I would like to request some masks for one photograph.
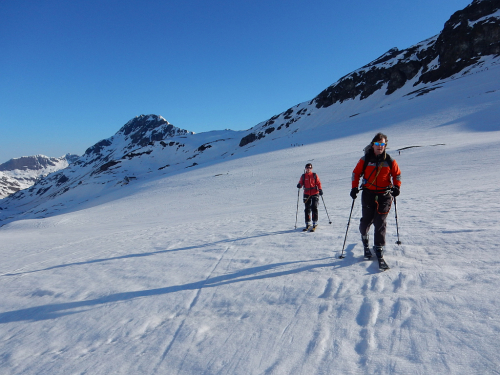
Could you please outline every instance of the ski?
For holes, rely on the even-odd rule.
[[[306,225],[306,227],[301,231],[305,232],[309,231],[309,230],[311,227],[311,225]]]
[[[314,226],[310,229],[310,232],[315,232],[316,228],[317,230],[317,226],[318,225]]]
[[[387,264],[383,258],[379,258],[378,261],[379,265],[379,269],[382,271],[385,271],[391,268],[387,265]]]

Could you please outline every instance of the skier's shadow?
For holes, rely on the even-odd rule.
[[[64,303],[51,304],[12,311],[0,313],[0,324],[18,321],[36,321],[54,319],[66,315],[78,313],[100,305],[125,301],[145,297],[155,296],[190,290],[198,290],[242,282],[246,282],[292,275],[316,269],[328,267],[334,270],[351,266],[360,261],[354,255],[355,244],[350,244],[345,250],[345,259],[338,259],[339,253],[323,258],[275,263],[242,269],[229,274],[211,277],[200,281],[185,284],[145,290],[117,293],[95,299]],[[100,261],[120,259],[137,256],[146,256],[171,251],[178,251],[182,249],[176,249],[142,254],[130,254],[125,256],[57,266],[51,268],[90,263]],[[235,239],[229,239],[211,243],[232,242],[250,238],[289,233],[296,230],[288,230],[261,234]],[[193,249],[205,246],[191,246],[183,249]]]
[[[276,263],[244,269],[229,274],[212,277],[196,282],[179,285],[160,288],[128,292],[117,293],[95,299],[64,303],[51,304],[12,311],[0,313],[0,324],[19,321],[38,321],[52,319],[67,315],[78,313],[100,305],[125,301],[139,298],[155,296],[190,290],[198,290],[226,285],[236,283],[272,278],[295,274],[320,268],[336,266],[336,262],[330,257],[324,258]],[[293,267],[296,265],[301,265],[298,267]]]
[[[244,240],[269,236],[286,234],[296,232],[296,230],[293,229],[289,230],[285,230],[272,232],[268,232],[244,237],[229,239],[225,239],[208,243],[172,249],[161,249],[156,246],[157,251],[153,251],[141,253],[129,254],[112,257],[94,259],[85,261],[61,264],[37,270],[27,271],[12,273],[8,273],[1,275],[5,277],[12,276],[16,276],[33,273],[68,267],[86,265],[97,263],[119,260],[134,258],[139,258],[174,252],[193,250],[208,248],[226,243],[232,243]]]

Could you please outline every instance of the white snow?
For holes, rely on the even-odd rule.
[[[402,96],[415,88],[407,88],[390,96],[376,95],[362,101],[356,99],[318,111],[307,117],[301,130],[282,141],[265,139],[237,158],[221,158],[197,167],[141,177],[131,185],[84,190],[83,195],[57,198],[62,210],[42,219],[16,220],[0,228],[0,287],[0,374],[242,374],[500,374],[498,343],[500,328],[499,193],[498,156],[500,152],[500,68],[493,64],[461,78],[442,83],[441,87],[422,96]],[[403,182],[397,208],[401,246],[397,246],[394,206],[389,216],[386,259],[392,270],[380,274],[374,261],[364,261],[357,227],[361,211],[359,199],[355,202],[343,260],[339,259],[352,200],[349,196],[351,172],[368,142],[378,130],[388,134],[390,153],[402,168]],[[306,163],[311,161],[323,184],[324,199],[332,226],[320,201],[320,227],[315,234],[294,230],[298,193],[296,185]],[[298,226],[302,226],[302,204],[298,205]],[[283,147],[299,141],[304,147]]]
[[[475,21],[468,21],[468,25],[469,27],[473,27],[475,24],[483,22],[487,20],[491,20],[491,22],[494,22],[493,18],[500,18],[500,9],[493,13],[492,13]]]

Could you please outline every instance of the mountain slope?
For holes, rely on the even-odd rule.
[[[59,158],[48,157],[43,155],[39,155],[17,158],[12,159],[0,165],[0,199],[3,198],[20,190],[28,188],[33,185],[36,181],[54,172],[65,168],[71,163],[75,161],[79,156],[68,154]]]

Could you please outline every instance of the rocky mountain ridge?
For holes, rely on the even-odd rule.
[[[484,63],[484,56],[500,56],[500,2],[496,0],[475,0],[464,9],[454,13],[445,24],[441,33],[404,50],[393,48],[365,66],[350,73],[325,89],[309,103],[296,106],[254,127],[252,132],[241,140],[240,147],[261,139],[278,130],[286,129],[293,123],[309,115],[316,109],[327,108],[335,104],[357,99],[365,100],[381,90],[386,95],[391,95],[404,87],[415,87],[407,92],[422,95],[439,88],[438,83],[443,80],[451,79],[456,75],[465,75],[471,69],[479,67]]]
[[[78,155],[67,154],[62,157],[48,157],[44,155],[25,156],[18,158],[14,158],[0,165],[0,199],[4,198],[16,192],[30,187],[38,180],[54,172],[65,168],[70,164],[78,159]]]

